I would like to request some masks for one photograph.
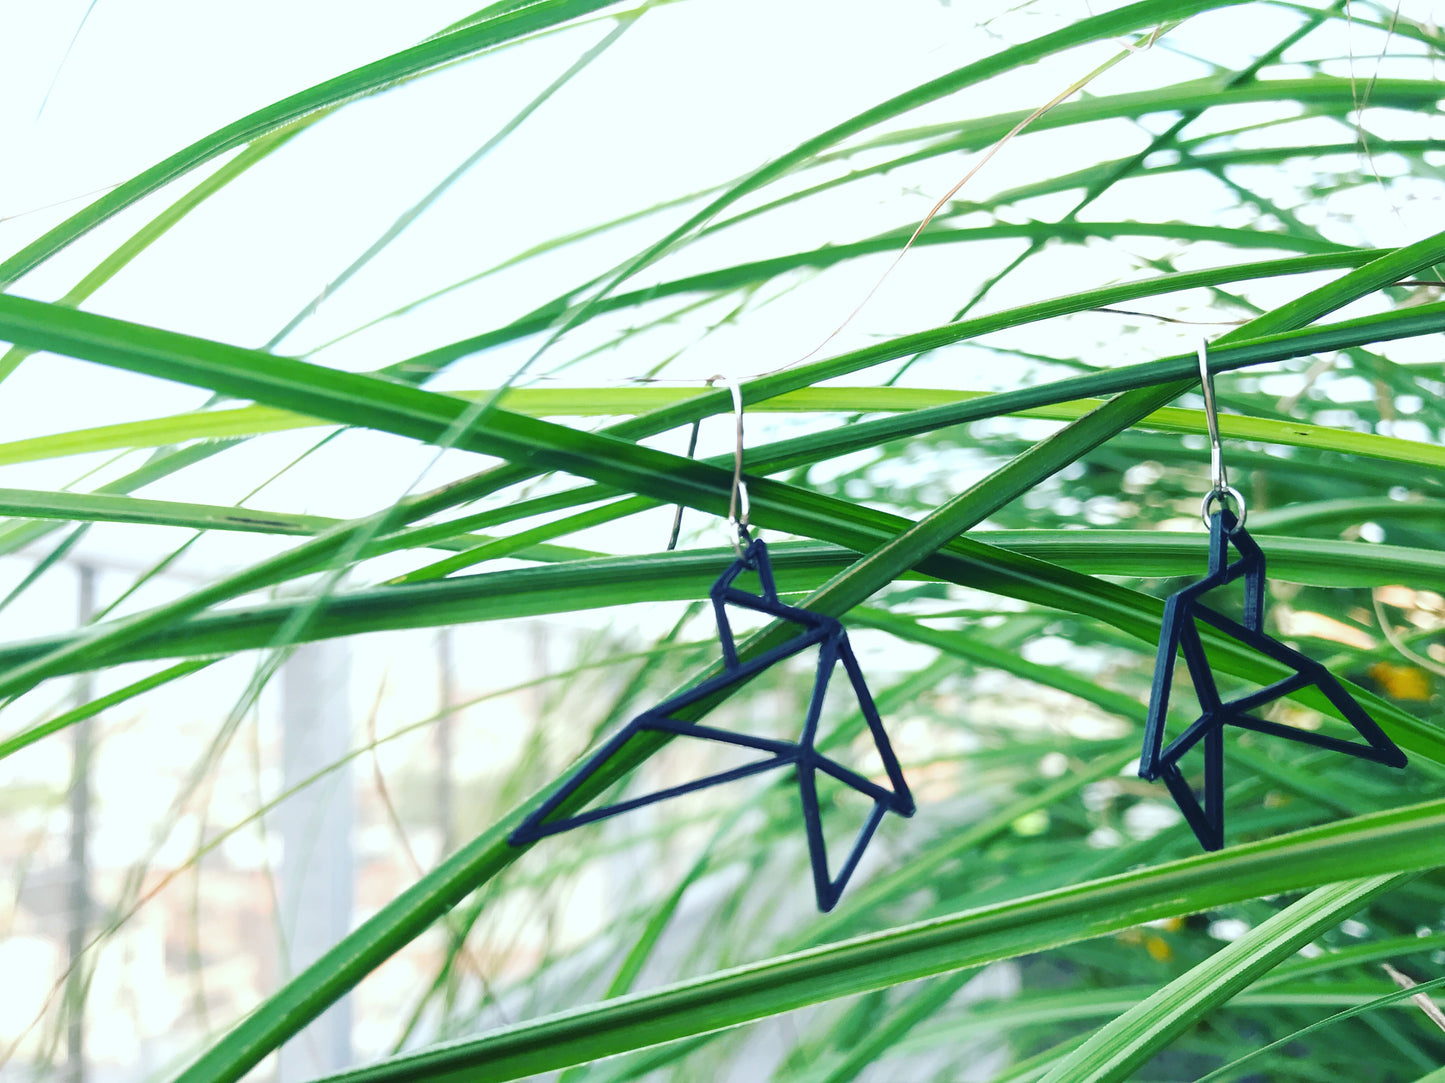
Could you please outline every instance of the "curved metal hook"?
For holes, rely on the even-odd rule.
[[[742,470],[744,450],[744,430],[743,405],[739,385],[730,377],[718,373],[707,380],[709,386],[721,381],[731,393],[736,424],[735,429],[736,433],[733,474],[727,521],[734,532],[733,545],[740,558],[743,554],[743,548],[752,542],[749,526],[750,518],[750,506],[746,485],[742,478]]]
[[[1247,512],[1247,504],[1241,493],[1229,484],[1227,473],[1223,461],[1212,375],[1208,366],[1208,339],[1201,339],[1198,349],[1199,365],[1211,451],[1211,489],[1205,495],[1201,504],[1201,516],[1206,526],[1210,526],[1211,506],[1218,499],[1222,504],[1231,499],[1238,508],[1236,530],[1243,528]]]

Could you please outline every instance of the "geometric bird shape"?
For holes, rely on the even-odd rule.
[[[1321,664],[1262,632],[1265,564],[1263,552],[1226,508],[1211,516],[1209,570],[1206,577],[1170,596],[1165,605],[1139,773],[1147,781],[1162,779],[1205,850],[1220,850],[1224,841],[1223,772],[1223,727],[1231,725],[1397,767],[1405,766],[1407,758]],[[1253,692],[1227,701],[1221,698],[1198,630],[1201,621],[1293,671],[1288,676]],[[1253,714],[1258,708],[1310,686],[1316,688],[1357,731],[1364,743],[1336,738],[1268,721]],[[1176,656],[1182,650],[1201,711],[1201,715],[1165,748],[1164,727]],[[1200,595],[1242,577],[1246,581],[1242,624],[1199,602]],[[1204,746],[1204,789],[1202,801],[1182,775],[1178,765],[1185,753],[1202,741]],[[1232,544],[1240,555],[1236,562],[1228,563],[1228,547]]]
[[[653,803],[774,769],[793,767],[797,780],[818,908],[826,913],[834,907],[886,811],[910,817],[916,807],[843,627],[836,619],[786,604],[779,600],[766,547],[761,539],[753,539],[742,556],[726,569],[710,590],[723,658],[722,672],[641,713],[585,760],[508,838],[515,847]],[[765,754],[758,760],[666,789],[555,818],[554,814],[594,775],[610,779],[609,762],[639,731],[664,732],[746,748]],[[674,717],[677,713],[816,645],[820,651],[814,685],[798,741],[785,741],[738,733]],[[885,788],[819,752],[815,746],[818,724],[828,684],[841,661],[891,785]],[[817,771],[873,799],[873,808],[836,876],[830,872],[817,791]],[[747,661],[740,662],[727,612],[728,605],[757,612],[801,626],[801,633]],[[761,586],[759,595],[743,591],[733,583],[746,570],[757,571]]]

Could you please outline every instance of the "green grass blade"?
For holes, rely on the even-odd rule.
[[[167,446],[192,440],[249,435],[329,424],[325,421],[270,407],[252,406],[185,414],[87,429],[0,444],[0,465],[99,451]],[[1219,418],[1220,435],[1286,446],[1319,448],[1387,461],[1434,467],[1445,466],[1445,453],[1439,446],[1373,433],[1229,413]],[[749,413],[905,413],[981,402],[996,405],[989,392],[917,388],[832,386],[788,391],[750,406]],[[499,394],[499,408],[530,417],[636,416],[697,398],[691,389],[654,387],[591,388],[511,388]],[[1167,407],[1150,414],[1136,427],[1159,432],[1202,434],[1208,430],[1202,411]],[[1010,411],[1005,416],[1072,421],[1100,405],[1099,399],[1082,399]],[[472,400],[485,399],[496,391],[452,392]],[[764,445],[749,453],[768,461],[769,449]]]
[[[5,757],[75,723],[162,685],[189,675],[213,664],[214,659],[198,659],[185,661],[148,676],[24,730],[0,741],[0,760]]]
[[[566,470],[614,487],[713,511],[723,507],[732,482],[725,469],[634,445],[608,436],[580,432],[492,407],[486,410],[484,424],[469,424],[476,408],[463,400],[381,380],[11,296],[0,296],[0,336],[21,343],[322,417],[546,468]],[[829,435],[837,449],[878,438],[878,425],[890,425],[890,437],[988,414],[987,402],[1004,411],[1129,388],[1168,384],[1150,395],[1150,410],[1131,404],[1120,429],[1133,425],[1180,392],[1178,377],[1195,366],[1193,356],[1181,356],[994,396],[961,405],[915,411],[907,417],[846,428],[846,436]],[[1445,328],[1445,301],[1346,321],[1328,327],[1278,333],[1212,350],[1216,371],[1399,335],[1412,335]],[[1374,261],[1371,281],[1378,289],[1379,264],[1407,265],[1424,251],[1436,259],[1445,242],[1437,238],[1433,246],[1416,246]],[[761,487],[753,496],[759,522],[767,524],[777,505]]]
[[[170,205],[103,260],[60,299],[60,305],[78,306],[203,202],[318,120],[322,114],[314,114],[295,121],[256,140],[244,150]],[[28,351],[14,346],[0,357],[0,380],[6,378],[28,355]]]
[[[1143,0],[1104,14],[1081,19],[1071,25],[1019,45],[1012,46],[882,102],[808,140],[751,173],[615,272],[587,305],[580,306],[562,325],[564,330],[584,320],[590,305],[651,263],[732,204],[781,177],[818,154],[888,120],[1001,74],[1073,47],[1188,18],[1200,12],[1231,6],[1240,0]]]
[[[1227,1000],[1284,959],[1379,896],[1406,883],[1409,876],[1386,875],[1320,887],[1223,948],[1096,1032],[1044,1077],[1044,1083],[1116,1083],[1127,1078],[1211,1008]]]
[[[313,535],[337,522],[325,517],[179,502],[153,500],[121,495],[92,494],[0,488],[0,515],[78,521],[98,521],[268,533],[284,535]]]
[[[969,970],[935,979],[911,997],[903,1007],[895,1012],[880,1026],[871,1028],[861,1041],[857,1042],[845,1058],[821,1079],[821,1083],[846,1083],[855,1079],[876,1062],[883,1053],[896,1043],[921,1021],[940,1011],[973,975]]]
[[[324,602],[305,634],[307,639],[538,615],[637,602],[702,599],[729,551],[696,551],[628,557],[612,557],[340,593]],[[86,635],[67,634],[0,646],[0,671],[8,675],[41,659],[54,658],[50,672],[65,673],[96,664],[95,643],[113,643],[110,663],[252,649],[271,643],[302,603],[286,602],[227,608],[224,612],[180,622],[176,614],[200,608],[226,593],[255,589],[260,576],[252,570],[223,588],[212,588],[140,626],[121,619]],[[950,543],[920,565],[939,578],[1106,622],[1144,643],[1155,638],[1163,610],[1160,600],[1029,556],[1030,539],[1007,532],[990,532]],[[1271,567],[1291,569],[1282,578],[1333,584],[1376,585],[1442,574],[1440,553],[1336,541],[1270,539]],[[846,567],[851,555],[826,546],[775,546],[774,565],[784,592],[814,589]],[[1350,690],[1397,740],[1413,750],[1445,763],[1445,747],[1434,728],[1346,681]],[[1174,562],[1149,566],[1158,574],[1197,574],[1203,557],[1200,535],[1160,533],[1128,538],[1124,559],[1160,559],[1149,551],[1155,537]],[[1109,531],[1097,547],[1086,545],[1090,532],[1052,532],[1034,547],[1053,556],[1116,568],[1116,549],[1127,543]],[[870,610],[859,618],[908,638],[968,653],[981,664],[991,664],[985,646]],[[1226,638],[1205,633],[1221,670],[1266,683],[1279,675],[1275,668]],[[858,549],[869,549],[906,521],[880,514],[851,528]],[[1081,687],[1072,690],[1127,716],[1124,700]],[[978,539],[1005,533],[1018,551],[987,545]]]
[[[1418,994],[1445,987],[1445,976],[1405,989],[1400,989],[1346,1009],[1301,1029],[1286,1037],[1255,1050],[1200,1078],[1195,1083],[1216,1083],[1234,1074],[1252,1061],[1271,1052],[1281,1051],[1286,1047],[1312,1033],[1361,1014],[1381,1008],[1398,1004]],[[1445,1067],[1438,1072],[1434,1072],[1416,1083],[1422,1083],[1437,1078],[1445,1081]]]
[[[1155,920],[1278,892],[1336,882],[1340,878],[1384,877],[1429,867],[1438,858],[1432,840],[1445,825],[1445,802],[1433,802],[1282,836],[817,948],[499,1030],[480,1039],[458,1042],[327,1078],[338,1083],[389,1083],[394,1079],[498,1083],[630,1050],[729,1027],[790,1010],[965,967],[1042,950]]]
[[[61,249],[132,204],[207,161],[317,111],[376,92],[466,56],[509,42],[611,5],[616,0],[536,0],[515,11],[504,12],[483,22],[441,35],[321,83],[254,112],[207,135],[122,184],[54,228],[0,264],[0,288],[4,288]]]
[[[331,531],[346,522],[332,517],[148,499],[100,493],[82,494],[0,488],[0,514],[25,518],[93,522],[109,522],[309,537]],[[599,555],[582,549],[541,544],[523,536],[498,539],[475,534],[462,534],[430,540],[426,544],[430,547],[453,550],[471,550],[492,545],[498,553],[543,561],[588,559]]]
[[[291,318],[264,346],[268,351],[273,350],[318,309],[323,301],[335,295],[339,289],[386,248],[488,154],[501,144],[539,108],[626,32],[645,9],[646,5],[637,11],[626,13],[610,33],[589,49],[497,131],[419,200],[408,208],[386,230],[324,287],[318,295]]]

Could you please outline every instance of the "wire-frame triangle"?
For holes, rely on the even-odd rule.
[[[1265,564],[1263,552],[1226,508],[1211,516],[1209,572],[1203,579],[1170,596],[1165,605],[1139,773],[1144,780],[1163,780],[1205,851],[1221,849],[1224,837],[1223,768],[1223,726],[1233,725],[1391,766],[1404,767],[1407,758],[1323,665],[1262,632]],[[1293,671],[1287,677],[1230,701],[1221,698],[1198,630],[1201,621]],[[1308,687],[1315,687],[1356,731],[1364,744],[1270,722],[1251,713],[1259,708]],[[1182,651],[1202,714],[1165,747],[1164,728],[1177,654]],[[1243,577],[1246,582],[1242,624],[1201,603],[1201,595]],[[1197,796],[1179,769],[1179,760],[1200,741],[1204,746],[1203,799]],[[1230,544],[1240,555],[1232,564],[1228,559]]]
[[[765,544],[758,538],[717,580],[709,593],[716,613],[724,671],[639,714],[595,752],[513,831],[508,841],[517,846],[654,803],[778,768],[793,767],[796,773],[818,907],[825,912],[833,909],[885,813],[892,810],[908,818],[916,807],[844,629],[836,619],[783,603],[778,597]],[[753,749],[762,754],[756,761],[655,792],[562,816],[555,816],[592,778],[608,776],[609,763],[634,736],[646,731],[670,733]],[[678,712],[710,698],[815,645],[820,649],[817,672],[799,740],[785,741],[738,733],[674,717]],[[817,729],[828,684],[841,661],[880,758],[890,786],[883,787],[816,750]],[[873,808],[836,876],[830,873],[816,783],[817,770],[874,800]],[[802,626],[799,634],[747,661],[739,661],[726,607],[730,605],[769,615]],[[733,585],[745,570],[757,571],[762,592],[754,595]]]

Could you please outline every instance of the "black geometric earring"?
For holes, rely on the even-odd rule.
[[[1264,554],[1243,527],[1248,510],[1243,496],[1229,484],[1222,459],[1212,381],[1207,359],[1207,344],[1201,342],[1199,358],[1211,447],[1212,487],[1201,503],[1201,516],[1210,530],[1209,571],[1206,577],[1168,597],[1165,605],[1139,773],[1147,781],[1162,779],[1205,850],[1218,850],[1224,845],[1223,770],[1223,727],[1232,725],[1396,767],[1404,767],[1407,758],[1322,665],[1262,632],[1265,565]],[[1199,633],[1200,620],[1294,672],[1250,694],[1226,701],[1220,697]],[[1264,720],[1250,712],[1313,685],[1357,731],[1365,743],[1344,740]],[[1201,710],[1199,718],[1165,748],[1164,726],[1176,656],[1181,649]],[[1199,602],[1202,594],[1241,578],[1245,581],[1242,624]],[[1202,741],[1204,757],[1204,790],[1202,802],[1179,770],[1180,758]],[[1228,558],[1231,544],[1240,556],[1232,564]],[[1238,509],[1238,516],[1226,505],[1231,501]]]
[[[916,807],[843,627],[835,618],[783,603],[778,596],[765,543],[749,533],[747,490],[742,478],[742,410],[739,389],[730,381],[737,421],[737,448],[728,523],[735,536],[736,560],[722,573],[709,592],[717,622],[723,671],[638,715],[593,754],[509,836],[514,847],[657,802],[777,768],[793,768],[797,780],[818,908],[825,913],[834,907],[885,813],[892,811],[909,818]],[[553,819],[549,818],[591,778],[601,772],[634,735],[642,731],[663,732],[747,748],[766,755],[756,761],[667,789]],[[810,700],[798,741],[778,740],[729,731],[674,717],[677,713],[816,645],[820,653]],[[817,751],[815,741],[828,682],[841,662],[881,759],[890,787],[881,786]],[[816,783],[818,770],[873,800],[873,808],[837,875],[830,874]],[[739,660],[727,610],[728,605],[767,615],[800,626],[798,634],[749,661]],[[757,573],[761,591],[755,595],[733,585],[746,570]]]

